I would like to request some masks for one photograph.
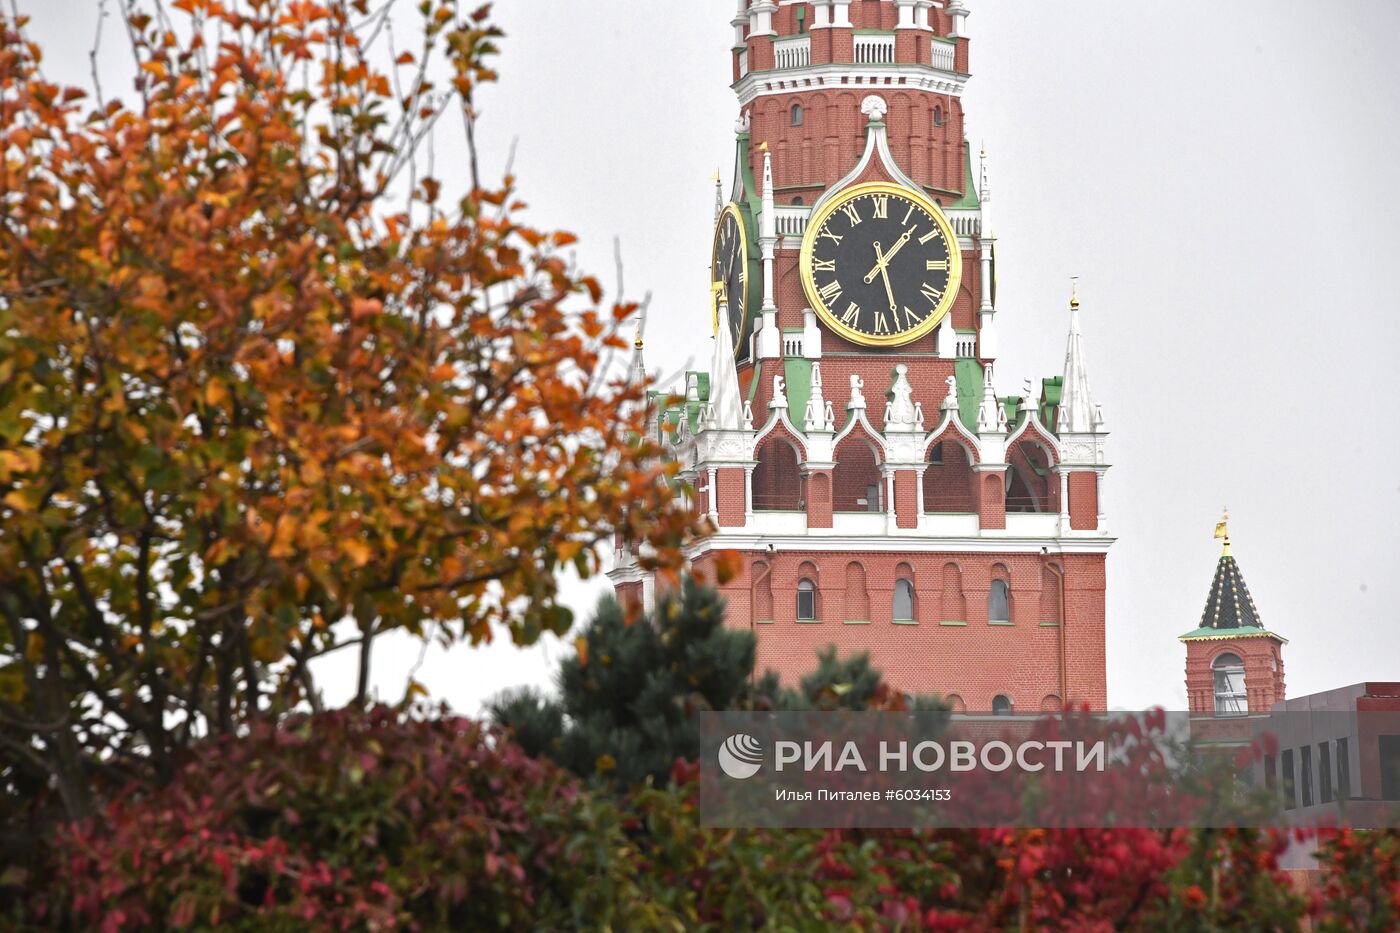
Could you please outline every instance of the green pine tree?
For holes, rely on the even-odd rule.
[[[506,692],[487,705],[491,718],[512,730],[516,739],[528,753],[549,758],[580,775],[628,787],[650,778],[664,784],[676,759],[695,760],[699,753],[699,712],[707,710],[785,710],[834,709],[863,710],[877,705],[891,693],[865,653],[839,659],[833,645],[818,653],[816,669],[795,689],[781,687],[773,671],[754,679],[755,640],[750,632],[724,628],[724,603],[716,591],[687,579],[679,592],[662,594],[654,612],[630,623],[614,598],[604,597],[583,634],[583,649],[560,664],[557,699],[529,686]],[[914,697],[908,706],[915,709],[943,709],[936,697]]]

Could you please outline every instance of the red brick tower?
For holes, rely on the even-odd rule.
[[[682,404],[654,404],[652,428],[680,460],[698,508],[717,528],[690,555],[702,569],[717,549],[741,552],[745,571],[724,588],[730,624],[754,630],[760,665],[795,680],[814,665],[817,649],[865,650],[898,688],[947,694],[957,708],[999,712],[1060,708],[1064,699],[1106,709],[1104,563],[1111,542],[1100,505],[1107,431],[1089,386],[1074,297],[1063,373],[1006,396],[997,395],[992,368],[997,354],[994,253],[985,152],[974,180],[960,99],[969,76],[965,5],[924,0],[740,0],[735,18],[734,86],[740,105],[729,203],[718,196],[713,257],[715,343],[710,371],[688,373]],[[621,597],[650,602],[653,582],[623,545],[612,578]]]
[[[1226,519],[1217,526],[1217,536],[1225,540],[1199,627],[1179,637],[1187,645],[1186,680],[1189,708],[1194,717],[1232,717],[1268,714],[1271,705],[1285,699],[1284,666],[1281,649],[1287,640],[1264,628],[1231,550]]]

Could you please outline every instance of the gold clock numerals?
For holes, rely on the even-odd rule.
[[[802,286],[810,305],[827,327],[850,342],[872,346],[900,346],[930,332],[946,316],[958,291],[962,263],[956,236],[940,208],[921,191],[884,182],[868,182],[848,188],[814,209],[803,237],[799,261]]]

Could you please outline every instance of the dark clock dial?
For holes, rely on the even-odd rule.
[[[747,314],[748,266],[749,262],[746,233],[742,217],[736,205],[730,203],[722,212],[716,227],[712,253],[711,281],[720,284],[720,293],[727,304],[728,320],[724,322],[715,321],[715,327],[728,325],[737,357],[747,357],[747,349],[743,344]]]
[[[865,345],[895,345],[905,343],[931,330],[949,310],[959,283],[961,264],[955,236],[939,209],[920,194],[882,183],[871,183],[854,187],[818,210],[805,232],[801,257],[803,284],[812,307],[838,334]]]

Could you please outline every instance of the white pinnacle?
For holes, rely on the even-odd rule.
[[[714,341],[714,353],[712,358],[709,403],[713,411],[713,427],[723,430],[736,430],[741,427],[743,403],[740,392],[734,358],[734,349],[730,326],[727,301],[721,296],[719,300],[719,324]]]
[[[1076,293],[1070,302],[1070,324],[1056,428],[1059,433],[1100,433],[1104,430],[1101,417],[1093,400],[1087,373],[1087,367],[1080,330],[1079,302]]]

